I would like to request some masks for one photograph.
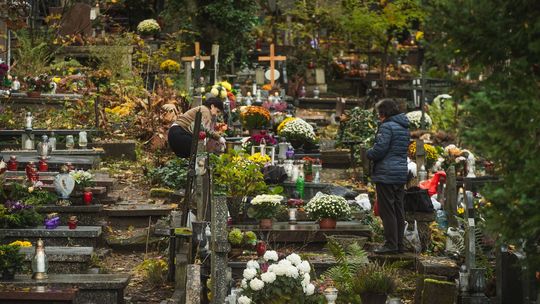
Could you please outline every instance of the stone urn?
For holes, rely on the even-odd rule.
[[[60,173],[55,177],[54,182],[55,189],[57,193],[60,197],[62,199],[67,200],[73,191],[75,186],[75,181],[72,176],[68,173],[68,171],[67,167],[63,166],[61,169],[61,173]]]

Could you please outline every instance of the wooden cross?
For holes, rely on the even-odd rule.
[[[275,61],[285,61],[287,57],[285,56],[275,56],[274,49],[274,44],[270,44],[270,56],[261,56],[257,59],[260,61],[270,61],[270,77],[271,85],[272,89],[274,87],[275,79],[274,71],[275,69]]]
[[[200,74],[200,61],[208,61],[212,58],[209,56],[201,56],[200,53],[200,44],[199,42],[195,42],[195,56],[191,56],[183,57],[181,58],[183,62],[194,62],[195,74],[194,72],[195,82],[195,86],[197,86],[199,82]]]

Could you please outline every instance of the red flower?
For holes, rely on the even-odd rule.
[[[200,131],[199,134],[199,140],[204,140],[206,137],[206,132],[202,131]]]

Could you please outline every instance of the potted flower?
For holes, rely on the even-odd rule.
[[[142,37],[145,38],[153,38],[151,37],[161,31],[161,27],[155,19],[147,19],[140,22],[137,27],[137,30]]]
[[[248,159],[248,155],[242,153],[238,153],[231,150],[228,154],[223,154],[218,158],[215,159],[215,163],[214,178],[216,183],[226,195],[229,212],[233,222],[240,220],[240,214],[244,215],[244,198],[248,196],[252,196],[262,192],[266,191],[267,187],[264,181],[264,176],[261,170],[261,165]]]
[[[231,250],[229,256],[232,258],[242,255],[244,247],[249,247],[253,248],[257,243],[257,238],[255,233],[251,231],[242,232],[239,228],[232,228],[228,235],[228,241],[231,246]]]
[[[347,201],[343,197],[335,195],[329,195],[318,193],[308,203],[305,208],[312,218],[318,221],[321,229],[335,229],[337,220],[350,217],[351,215],[351,209]]]
[[[271,120],[270,112],[266,108],[259,106],[247,106],[240,109],[240,119],[244,128],[250,130],[250,136],[259,133],[263,129],[269,128],[270,118]]]
[[[89,188],[89,187],[93,186],[94,182],[93,180],[94,178],[93,174],[87,171],[81,170],[74,170],[69,173],[74,180],[77,186],[81,189]]]
[[[391,267],[375,263],[370,263],[360,268],[353,282],[353,288],[354,292],[360,295],[363,304],[384,304],[389,294],[390,294],[396,290],[396,281],[392,278],[396,275]]]
[[[2,280],[13,280],[15,275],[18,271],[22,270],[23,266],[24,258],[24,254],[20,252],[20,247],[30,247],[32,243],[19,241],[16,241],[6,245],[0,245],[0,270],[2,274]]]
[[[299,149],[303,146],[305,147],[312,146],[316,141],[316,136],[313,127],[303,119],[297,118],[296,119],[288,120],[287,119],[282,122],[282,126],[278,126],[278,136],[287,138],[287,140],[295,149]]]
[[[308,261],[302,260],[299,255],[293,253],[285,258],[280,260],[276,251],[266,251],[263,257],[265,262],[262,264],[254,260],[247,262],[246,268],[243,272],[243,278],[241,282],[241,291],[238,300],[238,304],[273,303],[317,303],[321,296],[316,293],[315,285],[311,283],[311,267]]]
[[[43,217],[30,205],[25,204],[20,201],[7,200],[3,206],[0,206],[0,227],[7,228],[30,228],[35,227],[39,224],[43,222]]]
[[[417,110],[406,113],[406,115],[409,121],[409,128],[412,130],[416,130],[421,129],[421,125],[422,113],[420,110]],[[424,113],[424,129],[428,130],[430,129],[432,124],[432,120],[430,116],[426,113]]]
[[[28,89],[27,93],[28,97],[36,98],[41,96],[41,93],[52,90],[53,88],[50,77],[46,74],[42,74],[33,77],[31,76],[24,77],[24,81],[27,85]]]
[[[260,229],[272,229],[272,220],[278,213],[280,211],[281,203],[284,198],[280,195],[275,195],[266,194],[262,195],[258,195],[251,200],[252,217],[258,219],[260,222]]]

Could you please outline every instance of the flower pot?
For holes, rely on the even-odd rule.
[[[361,300],[362,300],[362,304],[385,304],[387,298],[387,294],[381,294],[369,292],[365,292],[360,294]]]
[[[324,219],[320,219],[319,222],[320,229],[335,229],[337,224],[336,219],[328,218],[322,218]]]
[[[41,91],[28,91],[26,92],[28,97],[31,98],[39,98],[41,95]]]
[[[272,219],[261,219],[259,223],[260,228],[263,229],[272,229]]]
[[[243,249],[241,248],[231,248],[231,250],[229,252],[228,257],[231,259],[241,256],[243,253]]]
[[[240,211],[242,210],[243,202],[243,198],[241,197],[227,197],[227,205],[229,212],[231,218],[234,225],[240,221]]]

